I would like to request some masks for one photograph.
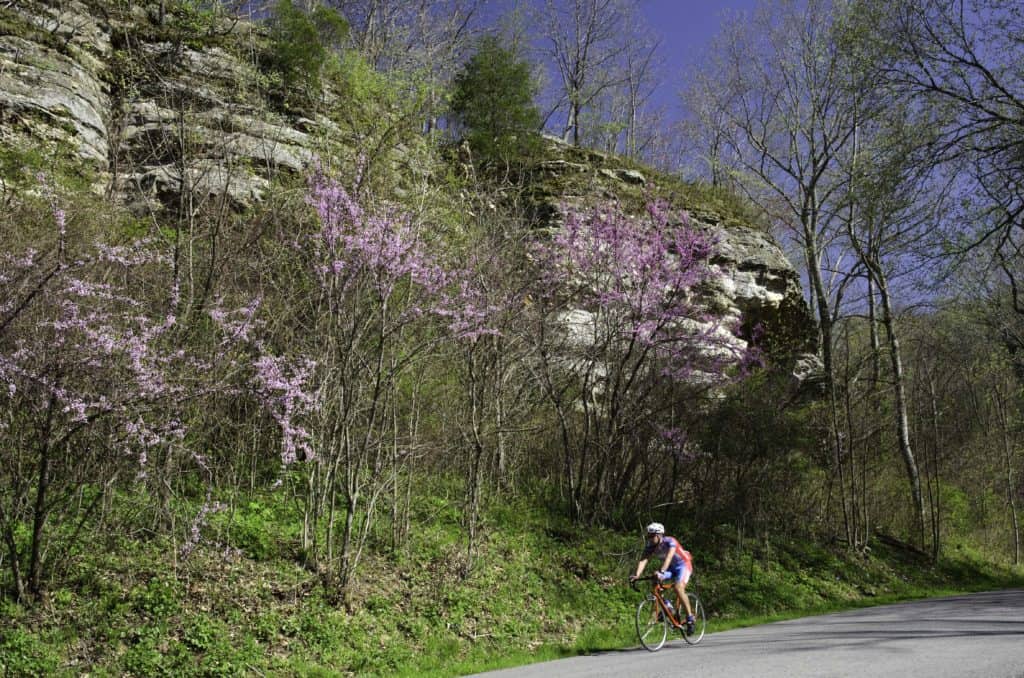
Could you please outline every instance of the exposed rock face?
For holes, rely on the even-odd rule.
[[[0,142],[14,144],[19,137],[36,142],[52,142],[74,149],[79,156],[104,167],[109,157],[108,120],[110,105],[107,88],[101,77],[111,52],[109,34],[79,2],[63,4],[63,9],[42,5],[31,7],[17,3],[6,11],[15,13],[23,23],[24,36],[14,34],[0,35]]]
[[[156,204],[185,190],[201,195],[226,195],[237,204],[246,205],[261,199],[272,175],[279,170],[300,171],[313,159],[311,137],[256,101],[245,100],[246,84],[258,79],[256,68],[217,48],[202,52],[165,43],[145,45],[144,62],[169,66],[158,82],[146,82],[139,95],[123,102],[120,139],[126,174],[117,178],[117,187],[126,195],[144,196]]]
[[[147,26],[154,37],[162,34],[152,26],[159,12],[138,7],[128,17],[106,18],[81,3],[31,0],[14,3],[6,22],[21,32],[0,36],[0,140],[11,146],[31,147],[42,142],[72,153],[96,169],[102,187],[141,209],[160,209],[184,190],[200,196],[225,195],[240,206],[260,199],[275,171],[301,171],[313,157],[311,134],[272,111],[266,102],[252,96],[252,85],[260,76],[254,65],[216,47],[197,50],[182,42],[146,41],[147,32],[138,27]],[[302,121],[309,128],[318,123]]]
[[[216,46],[199,47],[169,30],[158,5],[115,10],[95,0],[19,0],[0,11],[0,142],[7,148],[34,148],[48,144],[94,167],[99,180],[97,187],[143,213],[178,204],[182,193],[193,197],[226,196],[239,208],[262,199],[275,172],[300,172],[310,163],[321,139],[339,140],[337,127],[328,119],[310,120],[282,114],[261,95],[261,74],[251,59]],[[652,172],[636,168],[601,153],[568,147],[550,140],[549,154],[531,179],[532,202],[541,225],[556,226],[563,208],[613,200],[637,211],[649,197],[666,197],[675,209],[686,209],[694,226],[710,231],[720,244],[713,262],[724,275],[704,291],[706,303],[721,319],[721,327],[743,326],[736,339],[748,338],[753,325],[763,325],[768,350],[785,357],[802,378],[815,373],[813,324],[802,296],[799,277],[769,234],[669,185]],[[257,29],[246,23],[224,25],[223,35],[254,35]],[[411,176],[422,171],[410,164],[396,169]]]
[[[823,368],[816,351],[817,339],[815,325],[803,296],[799,275],[775,241],[765,233],[748,227],[723,226],[698,222],[701,226],[713,231],[717,235],[718,247],[713,261],[723,274],[710,291],[712,308],[722,309],[724,317],[739,320],[747,333],[758,326],[762,335],[758,342],[777,360],[786,362],[785,366],[799,385],[814,384],[819,381]]]
[[[671,186],[632,168],[620,166],[620,161],[601,153],[569,147],[550,137],[548,142],[552,157],[542,163],[532,191],[534,211],[541,226],[552,228],[559,225],[567,208],[583,209],[608,201],[618,202],[626,212],[639,213],[646,201],[663,198],[677,214],[686,213],[690,226],[707,232],[717,244],[711,264],[722,274],[702,290],[703,302],[716,318],[719,333],[738,327],[731,341],[734,345],[745,346],[754,333],[762,333],[758,343],[800,383],[813,382],[822,368],[816,354],[814,324],[804,299],[798,273],[786,258],[779,245],[768,233],[725,214],[724,210],[710,209],[685,193],[683,185]],[[567,327],[585,327],[587,323],[578,310]]]

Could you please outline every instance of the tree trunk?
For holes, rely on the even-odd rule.
[[[933,376],[928,374],[928,382],[931,411],[933,445],[932,464],[932,473],[931,522],[933,543],[932,552],[932,561],[937,561],[941,553],[941,491],[938,453],[940,440],[938,402],[936,395]]]
[[[888,340],[894,385],[895,397],[897,433],[900,453],[904,462],[913,500],[919,541],[920,546],[924,546],[924,530],[925,522],[923,498],[918,467],[910,444],[904,374],[901,351],[892,310],[891,301],[885,277],[878,262],[873,262],[871,268],[872,275],[876,278],[883,315],[883,322]]]
[[[818,318],[819,339],[829,407],[828,442],[835,462],[839,480],[844,529],[848,540],[850,539],[850,520],[845,488],[846,483],[841,441],[839,437],[838,409],[835,385],[835,371],[833,347],[831,306],[825,284],[821,274],[817,236],[817,204],[814,189],[806,191],[804,199],[805,203],[801,216],[806,263]]]
[[[36,596],[41,592],[41,546],[43,539],[43,530],[47,511],[46,504],[47,492],[50,480],[49,468],[51,451],[47,442],[40,453],[37,490],[33,516],[33,525],[29,566],[28,581],[29,591]]]
[[[869,274],[868,279],[869,309],[869,320],[872,366],[871,393],[869,397],[872,411],[872,426],[876,428],[873,437],[874,446],[866,448],[876,455],[883,445],[882,428],[878,424],[881,420],[880,396],[879,387],[881,376],[881,344],[878,327],[877,302],[873,280]],[[866,455],[862,465],[862,484],[864,515],[865,544],[871,534],[869,506],[868,499],[868,482],[867,471],[869,460]]]
[[[1021,541],[1014,488],[1012,454],[1012,447],[1008,417],[1007,404],[1000,390],[996,387],[995,392],[1001,431],[1006,483],[1007,503],[1009,508],[1014,541],[1014,564],[1020,564]]]
[[[33,514],[33,525],[27,585],[30,593],[37,597],[41,590],[41,578],[42,566],[41,547],[43,539],[43,530],[48,510],[47,505],[47,492],[50,482],[50,463],[52,451],[52,443],[51,439],[54,413],[57,404],[56,395],[50,397],[44,429],[43,440],[40,450],[36,495]]]

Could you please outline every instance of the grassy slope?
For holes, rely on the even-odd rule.
[[[162,538],[123,537],[100,548],[83,547],[67,555],[62,583],[42,603],[30,609],[0,600],[0,673],[7,675],[178,675],[300,674],[451,675],[633,644],[632,614],[638,595],[624,584],[640,548],[639,536],[602,529],[569,530],[562,519],[524,500],[491,507],[470,577],[461,578],[467,564],[457,491],[419,499],[410,540],[400,552],[389,553],[384,535],[366,555],[350,598],[343,601],[320,586],[316,575],[296,565],[299,515],[280,494],[237,504],[234,511],[215,516],[200,547],[185,562],[176,558],[179,545]],[[957,590],[1024,585],[1024,572],[998,568],[966,553],[933,569],[899,551],[878,547],[867,560],[805,541],[776,541],[752,549],[739,545],[727,529],[700,538],[671,528],[693,551],[712,631],[768,619]],[[643,168],[644,173],[685,204],[701,204],[727,221],[750,223],[757,217],[712,190],[672,183]],[[544,196],[594,190],[594,168],[556,180]],[[44,164],[36,153],[0,149],[0,173],[11,175],[25,165]],[[603,160],[568,148],[568,159],[611,169],[630,166],[617,159]],[[615,183],[616,192],[642,198],[648,189]],[[197,507],[182,506],[180,525],[188,525]]]
[[[124,540],[111,556],[70,554],[68,583],[31,611],[6,602],[0,613],[7,620],[0,631],[0,671],[7,674],[184,675],[296,674],[301,675],[453,675],[633,644],[632,611],[638,596],[624,583],[640,545],[638,536],[601,529],[568,530],[560,519],[523,502],[502,504],[487,513],[485,534],[471,576],[459,578],[466,563],[456,500],[437,495],[420,503],[409,543],[402,552],[388,554],[381,547],[365,557],[359,582],[347,602],[325,592],[314,575],[294,564],[297,515],[275,497],[241,506],[210,524],[209,540],[184,562],[174,563],[175,546],[161,541]],[[1024,585],[1024,570],[1010,571],[965,554],[931,568],[902,551],[878,548],[866,559],[804,541],[778,541],[752,555],[725,533],[704,535],[705,546],[693,549],[712,631],[790,616],[956,591]]]

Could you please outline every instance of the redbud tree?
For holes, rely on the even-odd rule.
[[[311,366],[305,391],[311,395],[310,437],[303,487],[306,501],[304,533],[305,552],[335,583],[346,587],[356,569],[384,497],[393,492],[417,442],[406,390],[436,346],[446,341],[474,341],[493,332],[485,325],[489,310],[462,268],[447,260],[444,249],[430,227],[397,206],[355,194],[321,170],[310,176],[307,200],[317,217],[316,231],[291,243],[306,275],[299,284],[309,292],[291,309],[303,331],[293,344],[293,354]]]
[[[15,595],[40,592],[47,563],[48,525],[74,520],[68,499],[76,495],[89,513],[104,494],[96,484],[100,477],[108,484],[145,478],[153,456],[163,447],[185,445],[186,431],[171,403],[186,395],[182,385],[168,375],[189,365],[191,357],[175,353],[166,338],[176,324],[171,294],[159,308],[146,307],[131,290],[134,269],[163,264],[159,256],[144,245],[133,247],[76,247],[68,235],[67,214],[53,203],[54,235],[46,249],[0,253],[0,414],[0,485],[0,527]]]
[[[539,283],[533,315],[538,362],[537,373],[557,420],[561,460],[560,474],[576,518],[601,518],[608,507],[636,505],[647,478],[681,449],[678,415],[680,407],[727,378],[750,360],[747,344],[711,316],[701,302],[701,292],[719,273],[711,263],[715,240],[690,225],[687,214],[670,215],[663,203],[653,202],[642,217],[627,216],[616,204],[585,211],[566,209],[564,225],[537,245],[534,253]]]
[[[151,498],[142,505],[159,507],[167,497],[170,479],[162,476],[168,467],[192,469],[205,489],[205,503],[179,551],[185,556],[197,543],[203,519],[219,505],[212,501],[212,471],[198,412],[226,397],[258,396],[280,425],[285,452],[306,440],[304,431],[290,421],[296,404],[283,397],[268,365],[275,359],[261,354],[255,332],[258,301],[230,311],[219,305],[209,307],[209,340],[195,341],[196,327],[184,327],[181,318],[182,297],[168,248],[157,238],[114,245],[89,241],[83,234],[88,225],[76,223],[41,176],[40,185],[49,205],[41,210],[24,209],[26,219],[51,223],[34,247],[17,248],[13,229],[2,239],[8,249],[0,252],[0,530],[9,585],[17,598],[39,595],[52,569],[89,534],[90,522],[115,493],[126,490]],[[3,229],[11,228],[16,220],[4,220]],[[259,390],[250,381],[262,376]]]

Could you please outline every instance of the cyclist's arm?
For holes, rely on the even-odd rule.
[[[639,578],[643,572],[648,562],[648,558],[645,557],[639,561],[634,577]]]
[[[674,552],[670,550],[661,568],[661,571],[666,571],[670,568],[672,561],[674,557]]]

